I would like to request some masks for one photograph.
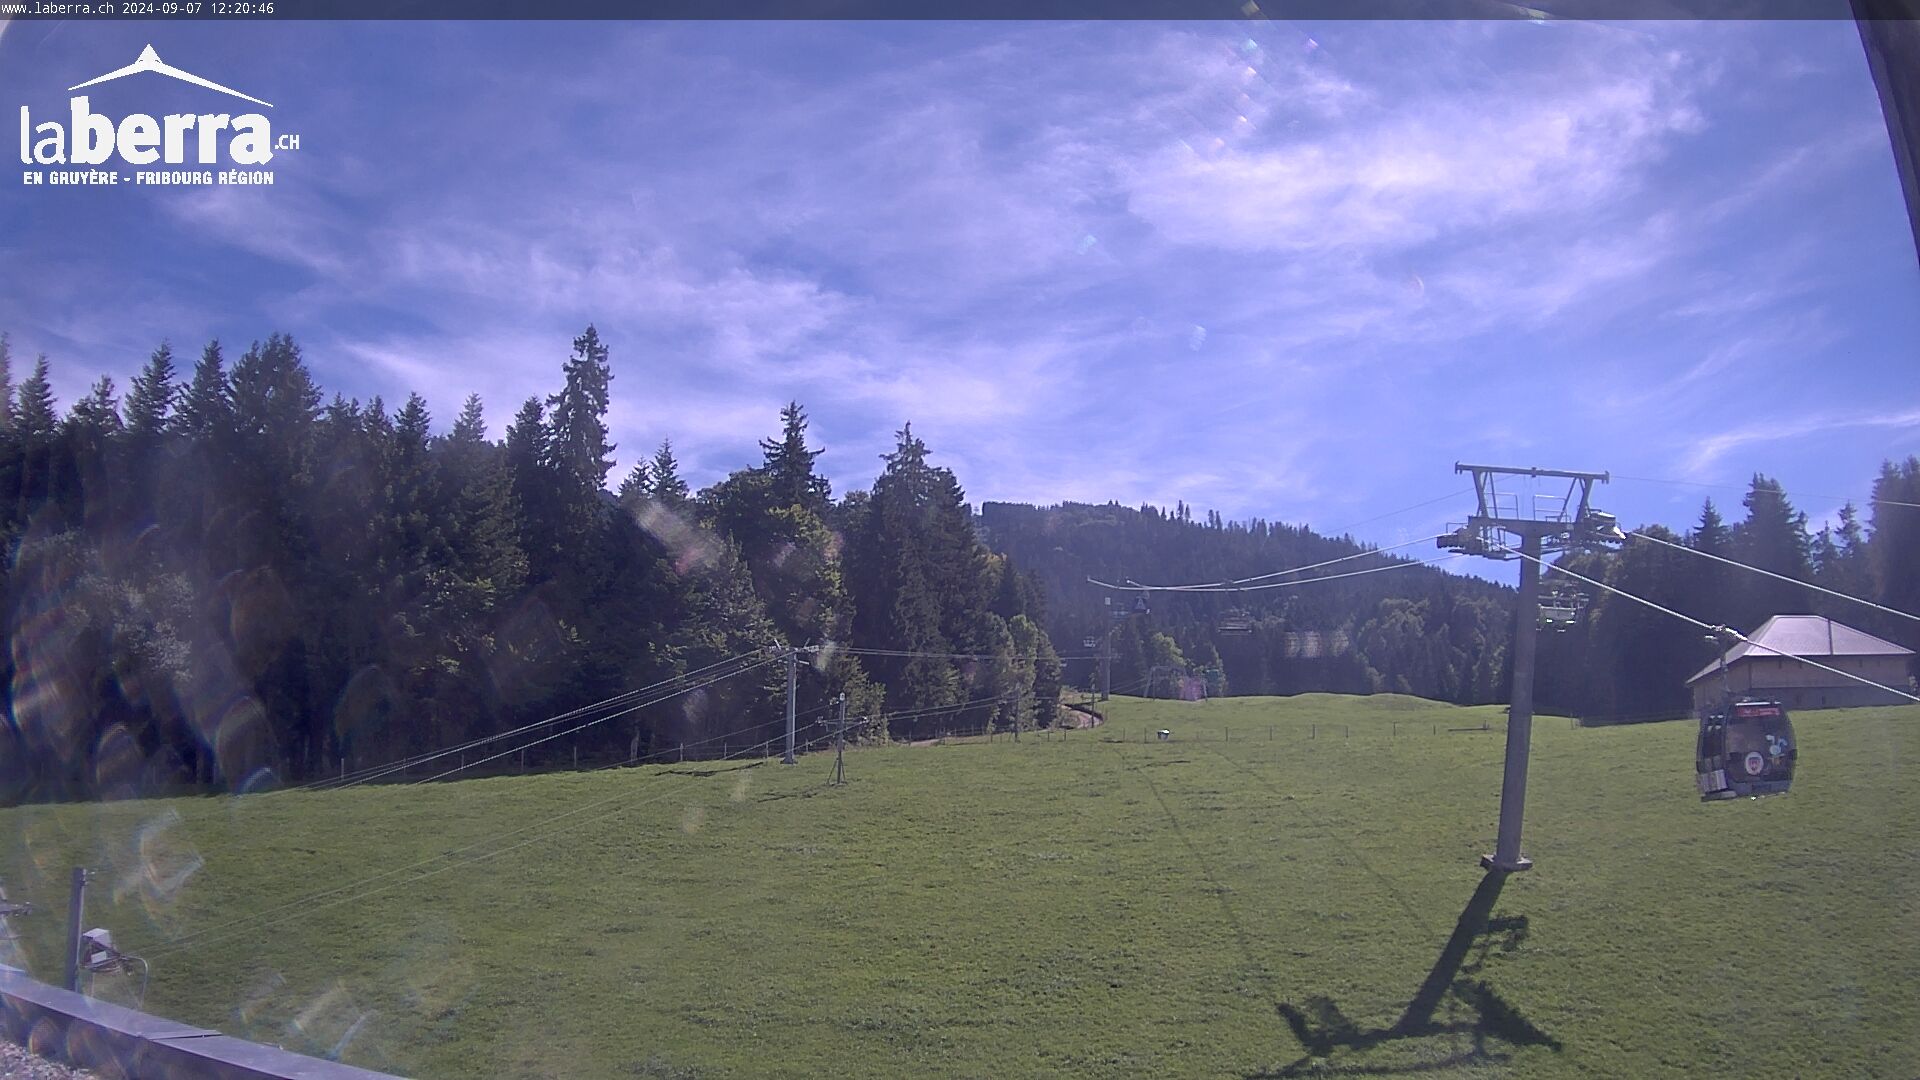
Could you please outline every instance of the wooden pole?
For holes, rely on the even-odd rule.
[[[71,876],[69,913],[63,986],[68,990],[78,992],[79,957],[82,929],[87,871],[82,867],[73,867]]]

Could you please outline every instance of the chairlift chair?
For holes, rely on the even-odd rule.
[[[1238,603],[1240,591],[1237,587],[1232,590],[1233,602],[1221,613],[1216,622],[1216,629],[1218,633],[1240,635],[1252,633],[1252,618],[1247,609]]]
[[[1746,698],[1735,699],[1730,694],[1721,706],[1701,716],[1696,757],[1697,778],[1702,802],[1787,793],[1797,761],[1797,745],[1788,712],[1780,702]]]
[[[1538,610],[1539,625],[1543,629],[1564,633],[1575,625],[1579,615],[1585,606],[1585,597],[1577,591],[1555,586],[1540,598]]]

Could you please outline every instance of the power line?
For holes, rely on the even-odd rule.
[[[1131,585],[1115,585],[1088,578],[1089,582],[1098,586],[1119,591],[1153,592],[1160,591],[1174,591],[1192,593],[1253,591],[1297,586],[1413,567],[1428,566],[1462,557],[1463,553],[1455,553],[1422,561],[1404,561],[1367,569],[1292,581],[1269,582],[1241,587],[1195,587],[1168,589],[1162,587]],[[1436,538],[1427,537],[1415,543]]]
[[[765,659],[646,700],[623,709],[518,746],[514,746],[475,761],[470,764],[464,762],[455,768],[412,782],[417,785],[438,780],[486,763],[568,735],[573,735],[609,720],[625,716],[679,696],[699,690],[775,662],[779,657],[770,657]]]
[[[1560,573],[1640,604],[1716,634],[1725,633],[1765,652],[1801,662],[1833,674],[1885,691],[1920,704],[1920,697],[1873,681],[1849,672],[1822,664],[1803,656],[1790,653],[1764,645],[1728,627],[1714,625],[1678,612],[1651,601],[1556,565],[1551,565],[1533,556],[1494,541],[1493,545],[1529,560],[1550,571]]]
[[[825,651],[860,656],[876,656],[909,658],[992,660],[1002,658],[996,654],[914,651],[906,650],[889,650],[836,645]],[[1070,660],[1098,659],[1097,655],[1057,655],[1056,658],[1063,661]],[[1016,662],[1022,658],[1015,656]]]
[[[463,752],[589,713],[600,708],[619,704],[634,697],[681,681],[698,677],[717,668],[758,655],[757,651],[736,655],[646,686],[616,694],[611,697],[505,731],[473,739],[461,744],[431,753],[404,757],[379,765],[362,768],[338,778],[331,777],[286,790],[302,790],[350,787],[444,757]]]
[[[915,719],[930,715],[959,713],[967,709],[1014,699],[1022,694],[1018,690],[969,700],[958,703],[918,707],[914,709],[879,714],[871,719],[884,722],[899,719]]]
[[[1769,571],[1714,554],[1672,542],[1641,532],[1629,534],[1633,538],[1648,540],[1654,543],[1757,573],[1772,578],[1803,586],[1824,594],[1855,602],[1885,613],[1920,622],[1920,617],[1893,608],[1784,575]]]
[[[1425,543],[1446,534],[1436,534],[1384,548],[1374,548],[1318,563],[1242,578],[1210,583],[1149,586],[1129,581],[1127,585],[1121,586],[1106,585],[1090,577],[1089,581],[1105,587],[1130,591],[1202,592],[1219,591],[1236,591],[1245,584],[1307,571]]]
[[[1338,528],[1333,532],[1344,535],[1356,527],[1396,516],[1417,509],[1462,497],[1473,493],[1471,489],[1462,489],[1451,493],[1369,518]]]

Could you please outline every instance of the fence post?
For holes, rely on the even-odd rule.
[[[87,871],[82,867],[73,867],[71,878],[68,929],[66,945],[66,957],[63,971],[65,988],[70,991],[78,991],[79,954],[84,914],[84,900],[87,876]]]
[[[1317,724],[1310,725],[1310,739],[1317,739]]]

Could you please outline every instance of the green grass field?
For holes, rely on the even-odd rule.
[[[1531,873],[1485,879],[1476,859],[1493,844],[1503,743],[1500,709],[1463,709],[1406,698],[1309,696],[1196,704],[1115,700],[1107,726],[1062,736],[850,751],[847,787],[826,788],[830,755],[795,765],[732,762],[314,793],[0,810],[0,883],[45,912],[13,920],[27,964],[55,982],[69,866],[97,867],[89,920],[154,962],[148,1010],[363,1065],[426,1077],[1012,1076],[1217,1077],[1435,1072],[1455,1076],[1916,1076],[1920,1063],[1920,708],[1800,714],[1801,772],[1789,797],[1703,806],[1693,793],[1691,728],[1681,723],[1579,731],[1563,718],[1536,721],[1526,845]],[[480,861],[424,861],[467,845]]]

